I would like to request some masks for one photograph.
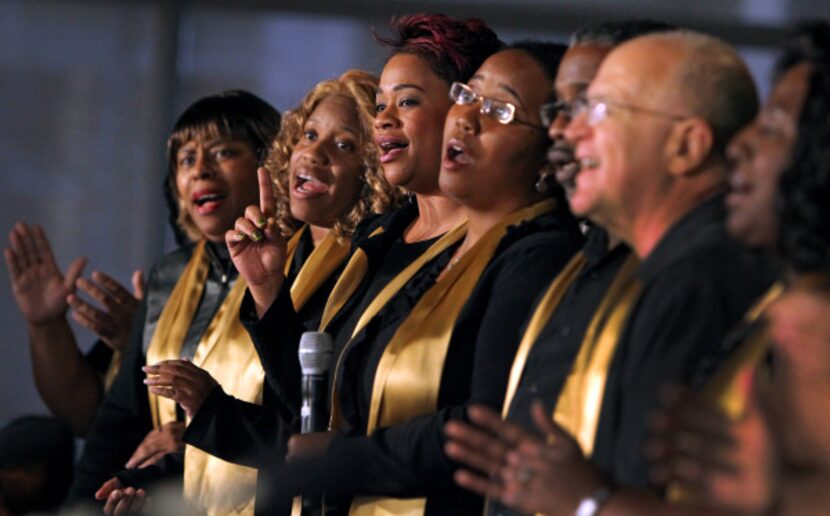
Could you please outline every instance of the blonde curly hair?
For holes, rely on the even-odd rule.
[[[402,196],[402,190],[389,184],[379,168],[379,151],[373,139],[373,127],[375,112],[375,97],[378,86],[378,77],[360,70],[349,70],[336,79],[320,82],[310,91],[296,108],[285,114],[281,131],[273,142],[269,156],[264,166],[270,172],[276,188],[277,222],[281,232],[286,236],[293,234],[302,223],[291,216],[289,204],[289,169],[291,156],[294,148],[301,138],[306,121],[321,102],[331,96],[338,96],[350,102],[358,116],[359,153],[363,166],[363,183],[359,198],[352,209],[336,221],[332,229],[337,238],[343,240],[350,237],[359,221],[369,214],[382,214],[395,207]]]

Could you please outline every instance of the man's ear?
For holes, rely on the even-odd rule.
[[[690,118],[676,122],[666,142],[665,153],[667,169],[672,176],[678,178],[695,174],[703,165],[712,153],[714,142],[714,134],[710,124],[699,118]]]

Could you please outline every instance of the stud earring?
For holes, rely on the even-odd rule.
[[[534,185],[537,192],[541,194],[545,193],[549,190],[549,186],[547,180],[549,174],[541,174],[537,180]]]

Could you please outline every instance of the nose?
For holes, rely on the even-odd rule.
[[[586,137],[590,134],[591,128],[587,120],[587,113],[581,113],[570,120],[565,127],[563,133],[566,140],[570,145],[575,147],[578,142]]]
[[[560,110],[549,126],[548,129],[548,135],[551,140],[556,141],[565,138],[565,130],[571,120],[565,112]]]
[[[328,158],[325,147],[326,142],[322,139],[318,139],[304,148],[302,156],[303,160],[309,163],[320,165],[324,165],[328,163]]]
[[[399,127],[400,122],[397,116],[397,112],[395,107],[391,105],[386,107],[383,111],[377,113],[374,122],[374,129],[377,131],[384,129],[391,129]]]
[[[745,159],[750,159],[753,153],[751,140],[755,123],[753,122],[742,129],[729,141],[726,152],[727,158],[732,162],[736,162]]]
[[[479,116],[480,107],[478,103],[467,105],[453,105],[448,116],[454,117],[454,123],[457,128],[464,132],[476,134],[480,129]]]
[[[195,162],[191,170],[191,177],[194,179],[206,179],[212,177],[215,173],[215,162],[207,152],[200,151],[196,153]]]

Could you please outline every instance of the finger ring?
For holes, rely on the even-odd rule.
[[[516,477],[519,483],[523,485],[528,484],[534,475],[534,471],[527,467],[523,467],[517,471]]]

